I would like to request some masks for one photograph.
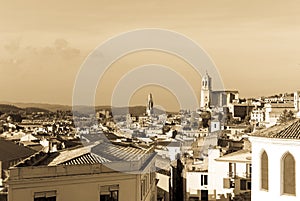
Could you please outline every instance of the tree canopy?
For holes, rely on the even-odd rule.
[[[286,108],[282,113],[279,118],[279,122],[282,123],[295,119],[294,114],[290,109],[289,112]]]

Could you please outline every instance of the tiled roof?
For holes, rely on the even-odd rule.
[[[294,122],[293,123],[284,129],[282,130],[278,133],[272,136],[272,137],[277,138],[281,138],[296,139],[300,139],[300,122],[299,120]]]
[[[300,120],[298,119],[291,121],[277,125],[271,127],[266,129],[260,130],[250,135],[254,136],[263,137],[273,138],[292,139],[300,139]]]
[[[109,143],[102,142],[102,143],[96,145],[92,145],[71,150],[66,150],[59,153],[59,155],[50,162],[48,166],[62,165],[89,164],[104,163],[114,161],[137,161],[147,153],[148,153],[148,150],[144,149],[127,146],[127,147],[116,145]]]
[[[27,147],[25,147],[22,145],[18,145],[10,141],[8,141],[0,139],[0,161],[9,161],[13,160],[26,158],[29,156],[30,156],[37,152]]]
[[[91,147],[92,146],[85,146],[87,147],[82,147],[74,149],[66,150],[58,153],[60,154],[52,160],[48,165],[51,166],[53,166],[65,163],[65,162],[70,161],[73,159],[78,158],[85,154],[90,153]]]
[[[120,160],[127,161],[134,161],[138,160],[145,155],[149,151],[146,149],[130,147],[132,146],[123,147],[125,146],[116,145],[109,143],[100,143],[92,148],[91,151],[96,154],[103,157],[107,158],[108,160],[115,161],[122,161]]]
[[[99,164],[109,162],[111,162],[105,158],[102,157],[92,153],[87,153],[80,156],[64,162],[59,165],[70,165],[87,164]]]

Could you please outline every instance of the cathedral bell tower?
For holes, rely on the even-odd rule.
[[[200,108],[207,109],[210,107],[211,91],[211,78],[208,74],[207,71],[206,73],[202,78],[201,97],[200,95]]]
[[[146,113],[148,117],[149,115],[149,117],[153,115],[153,100],[151,92],[148,96],[147,104]]]

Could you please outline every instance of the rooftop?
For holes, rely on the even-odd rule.
[[[219,158],[215,159],[216,161],[229,162],[234,162],[247,163],[251,163],[251,152],[248,150],[241,150],[234,152],[223,156]]]
[[[294,108],[294,107],[293,103],[269,103],[269,105],[273,108]]]
[[[273,138],[292,139],[300,139],[300,119],[296,119],[288,122],[273,126],[269,128],[260,130],[253,133],[251,136],[264,137],[269,138]]]
[[[62,164],[66,165],[85,164],[89,164],[102,163],[108,161],[108,160],[102,157],[95,154],[91,153],[91,147],[93,146],[89,146],[85,147],[82,147],[74,149],[67,150],[60,152],[58,156],[53,159],[48,165],[49,166],[54,166]]]
[[[33,150],[22,145],[18,145],[10,141],[8,141],[0,139],[0,161],[10,161],[12,160],[25,158],[32,155],[33,154],[37,152]]]
[[[128,146],[122,146],[104,142],[87,146],[64,150],[59,152],[49,153],[45,153],[41,151],[33,156],[26,159],[17,165],[17,167],[33,166],[48,165],[46,166],[69,165],[78,165],[95,164],[99,164],[111,162],[126,162],[137,161],[146,159],[148,154],[152,153],[152,148],[145,149]]]

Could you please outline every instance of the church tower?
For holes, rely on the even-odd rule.
[[[147,116],[152,116],[153,112],[153,100],[151,92],[148,96],[147,105],[146,112]]]
[[[206,73],[202,78],[201,97],[200,95],[200,108],[204,108],[205,109],[209,108],[210,104],[211,94],[211,78],[208,74],[207,71]]]

